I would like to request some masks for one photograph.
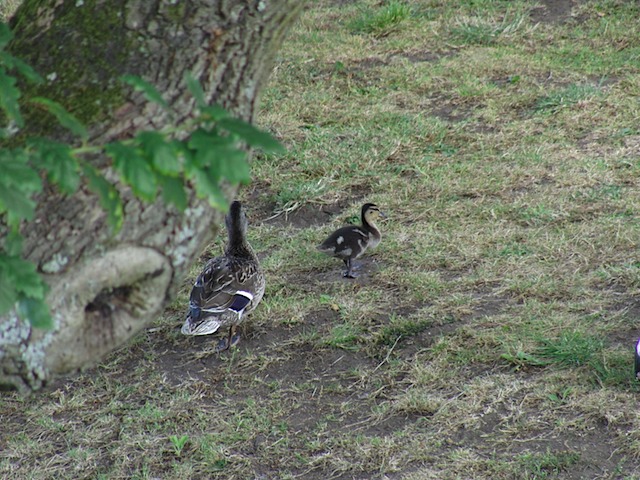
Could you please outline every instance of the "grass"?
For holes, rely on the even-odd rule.
[[[449,33],[454,41],[463,45],[492,45],[498,42],[501,37],[506,38],[514,34],[526,24],[526,15],[521,14],[514,16],[508,14],[499,22],[495,22],[490,20],[482,19],[476,16],[456,19],[455,24],[450,27]]]
[[[579,462],[580,458],[580,454],[575,452],[563,452],[553,453],[549,450],[545,453],[536,454],[526,453],[519,456],[518,461],[522,464],[523,478],[534,479],[556,478],[564,471],[566,471]]]
[[[348,25],[353,32],[360,33],[372,34],[377,37],[386,36],[397,30],[401,23],[405,21],[411,14],[411,8],[407,2],[396,0],[387,0],[374,9],[370,7],[362,8],[358,16],[350,21]]]
[[[566,87],[563,87],[545,95],[536,102],[535,109],[540,112],[549,112],[554,113],[561,109],[586,101],[601,94],[600,89],[591,85],[577,85],[573,84]]]
[[[0,476],[10,478],[86,478],[451,479],[640,478],[640,414],[636,405],[640,387],[633,379],[633,350],[638,334],[640,267],[637,250],[640,222],[637,105],[632,101],[640,92],[638,4],[603,0],[570,3],[571,15],[543,15],[541,1],[320,1],[311,3],[278,56],[270,83],[263,93],[259,122],[279,137],[288,148],[287,154],[254,159],[254,183],[241,192],[251,219],[250,239],[261,258],[269,280],[265,298],[245,326],[239,348],[218,356],[212,338],[184,338],[179,331],[192,278],[187,279],[178,299],[148,331],[92,369],[54,384],[45,392],[29,398],[7,393],[0,396]],[[361,259],[360,278],[351,282],[341,277],[342,263],[313,249],[332,229],[356,219],[361,205],[369,200],[387,212],[381,245]],[[222,237],[207,249],[207,256],[220,253]]]

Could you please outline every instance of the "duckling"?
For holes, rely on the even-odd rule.
[[[181,332],[186,335],[203,335],[212,334],[222,327],[229,327],[228,335],[218,343],[217,351],[224,351],[237,344],[241,337],[236,331],[243,318],[254,310],[259,303],[265,291],[265,278],[257,257],[246,238],[246,234],[248,222],[239,201],[234,201],[225,219],[228,237],[228,241],[223,255],[212,259],[207,262],[202,272],[197,278],[190,294],[189,309]]]
[[[375,223],[378,217],[386,217],[374,203],[367,203],[362,206],[361,213],[361,219],[362,225],[358,226],[346,226],[338,229],[316,248],[322,252],[343,260],[346,266],[346,270],[342,275],[347,278],[356,278],[356,275],[352,272],[353,266],[353,261],[359,257],[369,248],[377,246],[380,242],[381,238],[381,234]]]
[[[640,381],[640,340],[638,340],[638,342],[636,346],[635,361],[635,378]]]

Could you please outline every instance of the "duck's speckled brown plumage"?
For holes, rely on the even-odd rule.
[[[204,335],[213,333],[222,327],[230,327],[229,338],[221,343],[221,349],[227,348],[234,343],[235,328],[242,322],[244,317],[256,308],[264,293],[265,287],[265,278],[256,255],[246,239],[247,220],[238,201],[232,203],[229,213],[226,217],[226,224],[228,235],[228,241],[223,255],[209,260],[196,280],[191,292],[188,312],[182,330],[184,335]]]
[[[359,226],[348,226],[342,227],[333,232],[328,238],[316,248],[322,252],[343,260],[347,268],[344,274],[345,277],[354,278],[355,276],[352,271],[352,261],[358,258],[369,248],[377,246],[380,242],[381,238],[381,234],[375,223],[377,216],[384,216],[377,206],[371,203],[367,203],[362,206],[361,213],[361,218],[362,224]]]

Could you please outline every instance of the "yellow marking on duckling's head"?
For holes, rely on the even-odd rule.
[[[386,216],[379,208],[378,206],[372,203],[368,203],[362,206],[362,214],[368,222],[372,222],[380,218],[385,218]]]

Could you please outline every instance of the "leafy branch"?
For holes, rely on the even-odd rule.
[[[189,73],[184,80],[195,99],[199,114],[191,120],[179,126],[171,125],[159,131],[140,131],[131,139],[112,142],[105,145],[91,144],[87,127],[56,101],[40,97],[30,99],[30,103],[49,112],[60,124],[78,138],[78,145],[74,146],[48,138],[28,137],[20,147],[0,148],[0,229],[4,223],[8,233],[0,247],[0,317],[14,308],[19,317],[36,327],[51,328],[52,320],[45,300],[48,287],[37,272],[36,265],[22,258],[21,223],[33,219],[37,205],[36,195],[43,190],[43,176],[63,194],[71,195],[83,184],[97,196],[114,235],[121,228],[124,220],[123,205],[117,187],[85,159],[88,154],[105,156],[111,159],[111,165],[122,183],[129,186],[135,196],[146,202],[154,202],[160,193],[164,202],[182,211],[188,207],[187,184],[193,185],[197,196],[207,200],[213,208],[224,209],[228,206],[220,187],[222,181],[235,185],[248,183],[250,179],[247,146],[260,148],[267,152],[282,152],[282,146],[269,134],[240,119],[234,118],[220,106],[206,104],[201,84]],[[42,78],[30,67],[4,50],[13,35],[5,24],[0,23],[0,110],[4,113],[7,123],[0,131],[0,138],[7,138],[25,126],[19,105],[21,93],[17,85],[16,73],[31,83],[42,83]],[[175,113],[154,86],[135,76],[127,75],[121,79],[168,113],[170,118],[176,118]]]

